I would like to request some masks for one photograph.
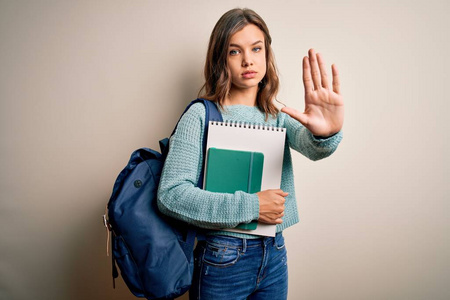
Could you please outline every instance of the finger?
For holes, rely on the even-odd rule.
[[[317,60],[316,54],[314,50],[315,49],[310,49],[308,55],[309,53],[309,62],[311,71],[311,75],[313,82],[315,91],[321,87],[320,71]]]
[[[280,196],[279,196],[277,204],[279,207],[279,209],[284,210],[284,205],[286,201],[286,199],[284,197]]]
[[[289,195],[289,193],[282,191],[284,190],[278,189],[276,190],[274,190],[276,194],[281,195],[279,196],[285,197]]]
[[[307,125],[309,121],[309,119],[307,115],[296,110],[292,108],[288,107],[284,108],[282,108],[281,111],[287,114],[294,119],[298,121],[304,125]]]
[[[333,64],[332,67],[333,86],[333,91],[338,94],[340,93],[340,86],[339,75],[338,70],[335,64]]]
[[[284,221],[280,218],[271,218],[264,216],[262,216],[257,220],[262,223],[271,224],[275,225],[276,224],[280,224]]]
[[[271,216],[270,218],[273,223],[277,224],[281,224],[283,222],[282,217],[283,216],[277,215],[275,216]]]
[[[309,61],[308,57],[305,56],[303,59],[303,81],[305,90],[305,94],[307,94],[314,90],[313,82],[311,76],[311,72],[310,68]]]
[[[325,62],[321,54],[317,53],[317,59],[320,71],[322,86],[323,87],[327,89],[329,89],[328,75],[327,75]]]

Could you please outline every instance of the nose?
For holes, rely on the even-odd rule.
[[[247,67],[253,65],[253,63],[252,62],[248,62],[244,60],[243,61],[242,66],[245,67]]]
[[[243,67],[247,67],[253,65],[252,58],[251,60],[251,55],[249,55],[246,51],[242,58],[242,65]]]

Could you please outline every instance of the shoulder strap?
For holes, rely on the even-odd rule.
[[[203,141],[202,147],[203,151],[203,159],[202,166],[204,166],[206,153],[207,141],[209,125],[209,121],[223,121],[222,116],[215,103],[205,99],[199,98],[192,101],[188,106],[185,111],[186,112],[190,107],[192,105],[196,103],[201,102],[204,104],[206,113],[205,118]],[[204,168],[202,168],[197,186],[203,189]]]
[[[223,121],[222,116],[215,103],[214,103],[209,100],[201,98],[197,98],[189,103],[189,104],[185,109],[177,123],[171,135],[172,136],[175,132],[179,122],[181,118],[189,109],[193,104],[198,103],[200,102],[204,104],[206,112],[205,119],[205,128],[204,133],[205,133],[204,137],[208,137],[207,136],[209,121]],[[206,139],[203,140],[206,141]]]
[[[189,109],[193,104],[200,102],[204,104],[206,113],[205,118],[203,141],[202,149],[204,154],[206,153],[206,148],[207,140],[209,125],[209,121],[219,121],[219,122],[223,121],[222,115],[219,110],[216,104],[209,100],[201,98],[197,98],[189,103],[189,104],[181,115],[177,123],[170,136],[174,134],[177,128],[178,124],[182,117]],[[160,143],[161,153],[165,156],[168,152],[168,143],[169,141],[167,137],[159,142]],[[200,178],[201,178],[200,187],[203,186],[203,173]],[[203,158],[205,157],[203,154]]]
[[[198,98],[192,101],[186,108],[180,118],[184,115],[193,104],[200,102],[204,104],[206,113],[205,118],[203,141],[202,147],[203,151],[203,158],[202,165],[204,166],[205,161],[207,141],[209,125],[209,121],[223,121],[222,116],[215,103],[202,98]],[[192,252],[193,247],[194,249],[195,238],[199,233],[194,226],[188,226],[187,229],[186,242],[187,252]],[[197,185],[198,188],[203,188],[204,168],[202,167],[201,171]],[[175,132],[178,125],[179,120],[171,135],[172,136]],[[188,258],[193,258],[189,255],[187,255]],[[168,149],[168,147],[165,148]]]

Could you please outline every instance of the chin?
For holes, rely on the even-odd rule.
[[[253,79],[246,81],[242,82],[239,86],[241,88],[253,88],[258,87],[259,83],[262,80],[260,79]]]

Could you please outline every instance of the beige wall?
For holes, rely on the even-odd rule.
[[[105,234],[101,218],[116,176],[124,166],[132,150],[142,146],[156,147],[159,139],[169,134],[186,103],[195,98],[202,81],[202,68],[208,38],[214,24],[226,10],[239,6],[253,8],[263,16],[270,27],[282,83],[280,99],[297,108],[302,109],[301,58],[311,46],[323,53],[328,64],[336,63],[340,70],[346,109],[345,138],[337,152],[329,159],[312,163],[300,155],[294,155],[297,191],[302,222],[287,230],[290,276],[290,299],[326,300],[331,299],[449,299],[450,258],[449,225],[449,127],[444,119],[449,110],[449,1],[109,1],[10,1],[0,0],[0,110],[1,119],[0,192],[0,299],[134,299],[120,280],[116,291],[111,289],[110,260],[105,255]]]

